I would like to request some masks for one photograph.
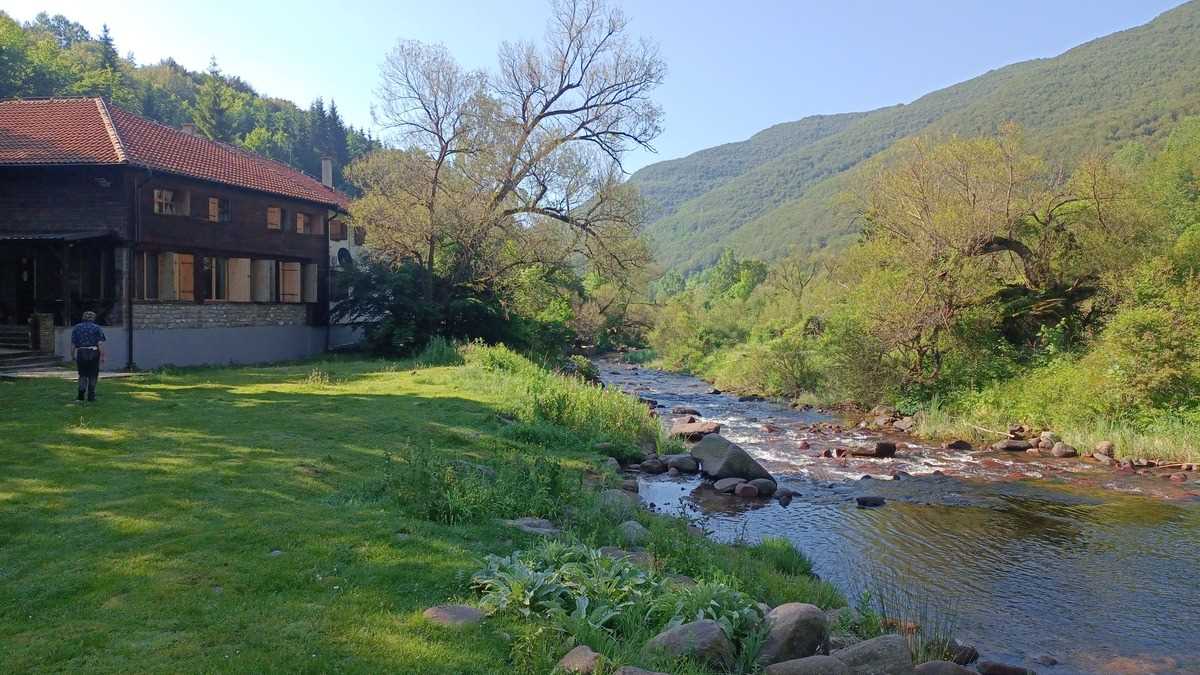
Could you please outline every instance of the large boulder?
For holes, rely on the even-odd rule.
[[[757,488],[753,485],[747,482],[742,482],[735,486],[733,493],[737,497],[749,499],[754,499],[760,496]]]
[[[1101,441],[1094,446],[1094,453],[1102,455],[1111,458],[1115,457],[1115,443],[1111,441],[1105,440],[1106,441]]]
[[[769,632],[757,659],[759,663],[765,665],[812,656],[823,650],[828,640],[829,628],[826,615],[821,609],[813,605],[804,603],[786,603],[772,609],[766,616]]]
[[[685,415],[698,417],[702,417],[702,414],[694,408],[685,406],[676,406],[671,409],[672,414],[679,415]]]
[[[651,653],[661,653],[680,658],[689,658],[706,663],[718,668],[726,667],[734,658],[735,648],[718,623],[711,620],[703,620],[682,624],[664,631],[646,643],[644,650]]]
[[[602,657],[586,645],[578,645],[567,653],[557,664],[556,672],[580,674],[590,674],[595,672]]]
[[[1078,454],[1077,449],[1061,441],[1056,441],[1052,447],[1051,453],[1054,457],[1061,458],[1065,458],[1076,457]]]
[[[706,436],[719,433],[721,429],[720,423],[701,421],[696,421],[694,422],[686,422],[673,425],[670,431],[671,436],[678,437],[688,441],[699,441]]]
[[[517,529],[525,533],[543,536],[554,537],[560,534],[561,530],[550,521],[542,518],[530,517],[525,517],[516,519],[502,521],[503,524]]]
[[[860,642],[841,650],[836,651],[832,655],[847,666],[856,675],[911,675],[914,671],[911,654],[905,638],[895,634],[889,634]]]
[[[770,473],[741,447],[718,435],[707,435],[691,449],[691,456],[700,461],[702,472],[716,479],[736,477],[748,480],[761,478],[772,479]]]
[[[764,670],[765,675],[854,675],[849,667],[834,657],[822,655],[815,655],[808,657],[784,661],[770,665]]]
[[[989,661],[980,661],[976,666],[976,670],[982,675],[1037,675],[1036,671],[1019,666]]]

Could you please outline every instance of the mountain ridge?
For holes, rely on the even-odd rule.
[[[1130,140],[1157,140],[1182,116],[1200,113],[1200,1],[1195,0],[1163,13],[1146,24],[1081,43],[1056,56],[1033,59],[994,68],[981,75],[926,94],[913,101],[863,112],[813,116],[770,126],[745,140],[704,149],[684,157],[649,165],[632,174],[629,181],[640,188],[647,203],[648,233],[654,252],[665,267],[689,273],[711,264],[727,246],[746,256],[772,259],[795,247],[814,249],[835,245],[854,235],[856,225],[837,197],[852,187],[855,170],[902,138],[923,134],[970,135],[989,133],[1010,119],[1022,125],[1034,147],[1067,164],[1087,152],[1110,149]],[[711,162],[718,157],[725,172],[713,178]]]

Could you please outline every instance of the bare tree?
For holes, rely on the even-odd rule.
[[[350,173],[366,194],[353,208],[355,219],[372,231],[371,245],[392,257],[418,259],[428,272],[427,298],[432,299],[434,274],[440,266],[455,283],[481,283],[517,267],[557,256],[581,256],[608,270],[631,270],[649,264],[645,247],[629,244],[638,237],[641,220],[641,200],[622,182],[621,157],[633,147],[648,148],[660,132],[661,111],[649,97],[663,79],[665,67],[654,45],[630,38],[625,14],[601,0],[555,0],[543,43],[505,43],[500,50],[497,70],[491,74],[464,71],[442,47],[401,41],[383,63],[377,119],[406,150],[366,160]]]

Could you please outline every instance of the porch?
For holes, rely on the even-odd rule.
[[[55,326],[70,326],[79,321],[84,311],[95,311],[101,325],[122,325],[121,295],[116,262],[118,254],[117,241],[109,231],[64,233],[0,233],[0,330],[7,341],[18,341],[20,328],[30,328],[36,316],[48,316]],[[36,347],[36,332],[31,332],[25,346]],[[5,343],[3,347],[16,348],[21,345]]]

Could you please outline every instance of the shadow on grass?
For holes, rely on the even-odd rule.
[[[464,398],[433,369],[414,377],[373,362],[334,362],[320,378],[312,365],[156,374],[102,383],[100,404],[80,408],[69,402],[73,392],[59,381],[0,382],[0,657],[0,670],[85,669],[102,671],[205,670],[491,673],[508,652],[503,636],[486,626],[458,634],[438,630],[418,618],[419,611],[458,593],[482,554],[509,547],[511,534],[491,525],[444,527],[408,518],[385,504],[328,499],[376,478],[388,453],[414,443],[480,460],[515,444],[499,436],[500,425],[490,402]]]

